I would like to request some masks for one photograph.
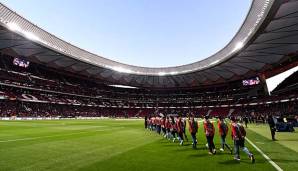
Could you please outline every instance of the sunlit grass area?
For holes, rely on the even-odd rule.
[[[256,163],[252,164],[245,154],[241,153],[241,161],[237,162],[233,160],[233,156],[227,152],[219,152],[213,156],[209,155],[205,146],[206,142],[201,125],[198,135],[198,149],[192,149],[190,140],[182,146],[165,139],[156,133],[144,129],[143,120],[60,120],[56,121],[0,121],[0,170],[13,170],[17,171],[32,170],[51,170],[55,171],[64,170],[140,170],[180,170],[233,170],[275,170],[250,144],[246,143],[248,148],[255,154],[256,159]],[[248,138],[254,143],[284,170],[298,170],[297,139],[297,133],[278,133],[277,136],[278,141],[274,142],[270,140],[269,130],[266,125],[262,126],[249,125],[248,134]],[[216,149],[220,147],[218,134],[216,133],[215,139]],[[229,145],[233,144],[229,135],[227,138]]]

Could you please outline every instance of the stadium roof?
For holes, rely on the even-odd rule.
[[[173,67],[156,68],[142,67],[129,65],[113,61],[81,49],[66,42],[38,27],[0,3],[0,47],[2,52],[14,55],[27,57],[29,60],[62,70],[66,70],[77,74],[101,80],[109,83],[127,85],[138,87],[169,88],[186,87],[197,87],[203,85],[209,85],[229,82],[253,76],[269,68],[274,64],[278,64],[282,60],[288,57],[289,54],[297,52],[298,46],[298,0],[254,0],[247,16],[241,27],[232,40],[221,50],[215,54],[201,61],[185,65]]]

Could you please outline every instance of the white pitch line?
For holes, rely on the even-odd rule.
[[[83,132],[79,132],[67,134],[58,135],[46,136],[34,137],[28,138],[16,139],[8,140],[4,140],[0,141],[0,143],[12,142],[21,141],[32,140],[46,138],[58,137],[62,136],[77,135],[75,134],[90,133],[85,131]],[[116,128],[111,128],[113,129],[96,130],[94,131],[96,132],[107,131],[111,130],[115,130]],[[124,127],[116,127],[118,128],[116,129],[122,128]]]
[[[283,171],[283,169],[281,168],[273,161],[265,154],[263,154],[265,153],[261,151],[263,150],[261,150],[252,142],[247,138],[245,138],[259,153],[277,170],[278,171]]]

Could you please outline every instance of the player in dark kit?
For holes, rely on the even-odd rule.
[[[276,128],[275,127],[275,123],[273,117],[274,116],[269,116],[268,119],[268,121],[267,121],[269,125],[271,133],[272,140],[275,141],[276,141],[275,136]]]
[[[250,159],[252,163],[255,163],[255,159],[253,154],[245,147],[245,140],[246,132],[243,126],[238,123],[237,122],[235,117],[232,117],[231,120],[232,121],[231,126],[232,130],[231,132],[232,138],[234,142],[234,149],[235,155],[234,159],[238,161],[240,161],[240,148],[247,154]]]
[[[230,147],[226,142],[225,140],[226,138],[227,133],[228,135],[228,127],[223,118],[221,116],[218,121],[218,127],[221,140],[221,146],[220,151],[224,151],[224,149],[226,146],[229,151],[230,149],[231,154],[233,153],[232,149]]]
[[[247,127],[248,121],[248,117],[246,115],[243,119],[243,120],[245,124],[246,129]]]
[[[216,154],[216,151],[215,146],[213,141],[215,132],[215,129],[213,123],[210,121],[208,116],[205,116],[204,125],[204,129],[208,145],[209,150],[209,154]]]
[[[147,115],[146,117],[145,115],[144,121],[144,125],[145,129],[147,129],[148,121]]]

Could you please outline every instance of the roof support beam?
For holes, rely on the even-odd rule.
[[[16,44],[9,46],[1,48],[0,49],[1,50],[2,50],[15,47],[25,45],[24,43],[20,44]]]

